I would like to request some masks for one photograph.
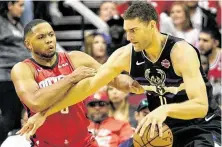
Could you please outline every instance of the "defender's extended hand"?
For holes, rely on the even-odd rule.
[[[36,130],[45,122],[46,118],[42,113],[36,113],[36,114],[29,118],[27,122],[16,134],[24,135],[25,134],[27,140],[30,140],[30,137],[35,134]]]

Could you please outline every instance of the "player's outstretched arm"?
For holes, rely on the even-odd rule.
[[[200,63],[198,59],[198,56],[195,50],[188,43],[184,42],[180,42],[175,45],[175,49],[173,50],[172,55],[171,57],[175,68],[178,72],[179,75],[182,76],[185,86],[185,90],[188,96],[189,100],[185,102],[177,104],[172,104],[166,105],[169,117],[181,119],[185,119],[204,118],[208,111],[208,100],[205,83],[204,82],[200,72]]]
[[[20,62],[14,66],[11,72],[11,78],[14,84],[17,93],[22,102],[33,112],[39,112],[44,110],[48,108],[63,98],[63,97],[72,86],[74,84],[83,78],[88,77],[95,75],[95,70],[90,68],[85,67],[81,67],[77,70],[76,71],[60,80],[56,83],[47,87],[40,89],[34,78],[35,73],[34,68],[32,69],[31,65],[29,65],[26,63]],[[84,74],[81,72],[85,71],[85,73]]]
[[[79,102],[83,100],[88,96],[94,93],[102,87],[106,85],[122,72],[123,70],[127,70],[128,65],[126,65],[130,62],[127,62],[129,58],[128,55],[123,52],[125,48],[124,47],[119,49],[111,55],[107,62],[99,68],[97,74],[93,77],[85,79],[81,81],[71,88],[69,92],[66,95],[64,99],[48,109],[45,115],[48,116],[65,108]]]
[[[74,66],[74,68],[80,66],[84,66],[93,68],[97,70],[101,67],[101,64],[96,61],[95,59],[83,52],[79,51],[73,51],[69,53],[69,56]],[[132,92],[133,89],[130,87],[134,81],[129,75],[124,74],[120,74],[115,78],[107,85],[109,85],[118,89],[125,92]],[[130,47],[129,50],[130,52]]]

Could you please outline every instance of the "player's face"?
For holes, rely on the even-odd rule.
[[[138,52],[143,50],[147,48],[151,43],[152,41],[153,29],[151,29],[151,22],[147,23],[140,21],[137,17],[136,19],[128,20],[124,20],[124,29],[126,32],[127,36],[127,40],[131,42],[134,47],[134,50]]]
[[[101,35],[97,35],[96,37],[95,35],[95,39],[94,37],[92,48],[93,56],[98,57],[102,57],[106,56],[106,48],[107,50],[106,45],[106,43],[104,39]]]
[[[214,39],[210,36],[212,35],[202,32],[201,32],[199,36],[199,47],[201,54],[205,54],[212,50],[214,47]]]
[[[138,112],[135,112],[135,120],[138,121],[138,125],[142,119],[150,112],[148,108],[146,108]]]
[[[29,40],[30,44],[30,46],[28,47],[31,51],[33,53],[37,55],[42,58],[50,59],[55,55],[56,49],[56,40],[55,33],[50,24],[46,23],[41,23],[34,27],[33,28],[31,34],[30,32],[30,37],[26,40]]]
[[[116,88],[110,86],[109,88],[108,86],[108,94],[110,101],[114,103],[118,103],[125,100],[128,94],[129,93],[125,93],[116,89]]]
[[[186,19],[184,10],[183,9],[181,5],[174,5],[171,10],[170,17],[171,17],[174,24],[174,25],[178,26],[176,25],[180,25],[184,23]]]
[[[87,109],[88,111],[87,115],[89,119],[95,122],[100,122],[105,119],[108,115],[109,108],[108,103],[101,101],[100,102],[96,101],[97,102],[91,102],[87,105]]]
[[[18,0],[14,3],[9,3],[8,8],[9,12],[11,16],[16,18],[20,18],[24,10],[24,0]]]

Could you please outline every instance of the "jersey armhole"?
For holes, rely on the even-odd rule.
[[[69,56],[65,51],[64,54],[66,58],[70,64],[73,71],[74,71],[75,68]]]
[[[34,78],[35,80],[38,74],[33,64],[29,63],[31,62],[25,61],[27,62],[22,62],[26,64],[27,64],[34,76]]]

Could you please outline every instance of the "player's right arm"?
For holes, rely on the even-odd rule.
[[[60,80],[56,83],[47,87],[40,89],[34,78],[34,72],[28,64],[21,62],[16,64],[13,68],[11,72],[11,78],[14,84],[17,94],[22,102],[33,112],[38,112],[42,111],[46,109],[57,102],[57,101],[61,100],[66,93],[72,86],[74,84],[83,78],[77,77],[77,75],[83,74],[81,69],[78,74],[78,72],[76,72],[66,76],[61,80]],[[89,77],[91,73],[88,71],[87,75],[89,75]]]
[[[74,104],[83,100],[90,95],[94,93],[102,87],[106,85],[123,71],[129,71],[130,55],[130,51],[127,47],[122,47],[114,52],[110,57],[106,63],[101,66],[98,70],[97,74],[93,77],[88,78],[83,80],[78,83],[73,87],[72,87],[63,100],[54,105],[50,108],[48,110],[45,115],[46,115],[46,117],[63,109]]]

